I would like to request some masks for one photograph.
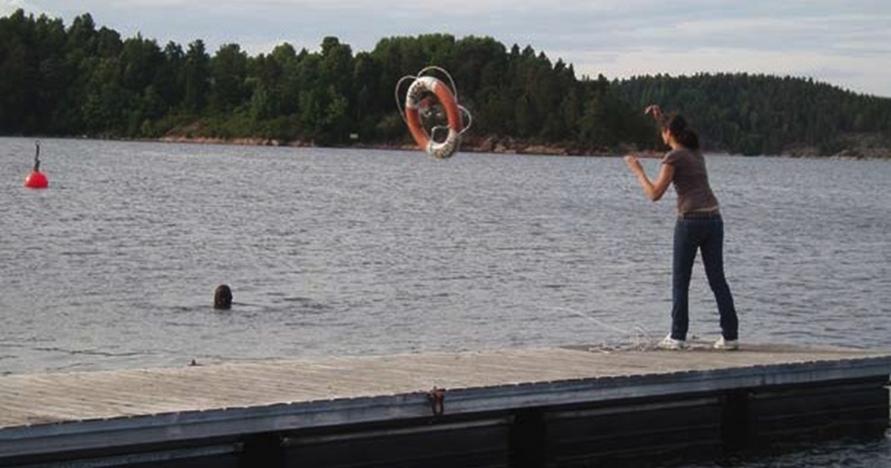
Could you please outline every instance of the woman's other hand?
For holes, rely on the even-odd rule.
[[[623,158],[626,164],[632,172],[637,173],[643,170],[640,162],[635,155],[627,155]]]

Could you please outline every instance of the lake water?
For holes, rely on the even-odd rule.
[[[669,327],[671,242],[675,198],[671,191],[660,204],[646,201],[621,159],[461,154],[442,162],[417,152],[213,146],[44,139],[42,168],[50,180],[50,190],[34,191],[21,187],[33,158],[33,140],[0,138],[0,374],[186,365],[191,359],[206,362],[337,354],[342,355],[596,343],[620,345],[662,338]],[[742,341],[891,348],[891,162],[804,159],[709,157],[709,171],[726,223],[726,270],[740,316]],[[691,291],[691,334],[710,340],[718,336],[717,315],[700,263],[696,264]],[[891,440],[864,444],[843,444],[803,459],[830,467],[849,455],[864,466],[891,462]],[[222,282],[231,285],[237,305],[229,312],[211,309],[213,289]],[[649,172],[654,175],[659,162],[646,161]],[[784,459],[771,456],[765,463],[774,466]],[[804,454],[789,462],[798,467]]]

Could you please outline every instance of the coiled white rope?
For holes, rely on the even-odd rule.
[[[408,75],[404,76],[398,80],[394,92],[394,96],[397,108],[403,121],[408,124],[405,114],[404,104],[404,100],[400,91],[404,83],[410,79],[412,83],[426,74],[432,76],[432,72],[439,72],[447,78],[450,89],[455,99],[458,108],[461,113],[466,116],[467,122],[458,135],[462,135],[471,128],[473,120],[472,115],[464,106],[460,105],[458,90],[454,80],[450,73],[442,67],[432,65],[423,68],[415,75]],[[434,126],[430,133],[432,138],[438,129],[443,129],[448,130],[448,127],[440,126]]]

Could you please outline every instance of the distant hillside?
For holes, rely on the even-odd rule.
[[[659,144],[656,129],[640,110],[651,102],[684,112],[699,129],[707,148],[745,154],[775,153],[876,155],[891,154],[891,103],[889,99],[856,95],[828,85],[799,79],[746,75],[699,75],[692,77],[643,77],[620,81],[576,76],[573,65],[552,59],[530,47],[509,46],[487,37],[456,38],[446,34],[384,38],[369,52],[356,52],[333,36],[324,38],[317,53],[282,44],[269,53],[250,56],[236,44],[226,44],[210,55],[200,39],[185,46],[172,42],[163,45],[142,36],[124,38],[112,29],[96,26],[90,14],[79,16],[67,27],[60,19],[29,15],[21,10],[0,19],[0,134],[264,142],[329,145],[400,146],[411,142],[393,101],[393,88],[399,78],[432,63],[450,69],[460,88],[461,101],[476,117],[466,145],[481,150],[583,154],[654,148]]]

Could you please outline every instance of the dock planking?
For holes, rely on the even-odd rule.
[[[0,460],[49,454],[241,436],[251,434],[320,429],[414,420],[433,417],[428,392],[434,388],[445,389],[443,416],[503,415],[530,408],[566,408],[575,405],[607,405],[611,402],[716,394],[735,390],[814,385],[877,378],[881,388],[891,372],[891,353],[835,348],[807,348],[772,345],[750,345],[733,352],[714,351],[702,344],[685,351],[615,350],[584,346],[449,353],[440,352],[378,356],[325,357],[168,368],[48,374],[29,374],[0,377]]]

